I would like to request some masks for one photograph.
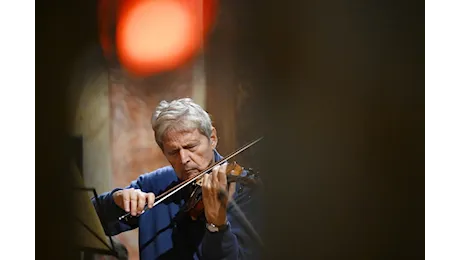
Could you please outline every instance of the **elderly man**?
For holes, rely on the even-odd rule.
[[[151,119],[156,142],[171,165],[140,176],[124,189],[118,188],[99,196],[100,205],[93,197],[93,203],[101,220],[107,224],[104,228],[107,235],[114,235],[139,227],[139,248],[141,260],[154,259],[255,259],[257,242],[243,223],[249,222],[251,227],[260,223],[255,214],[261,211],[255,208],[260,204],[254,202],[255,197],[250,190],[239,185],[228,200],[218,194],[223,189],[227,190],[226,164],[214,167],[211,173],[204,175],[202,185],[202,199],[204,207],[204,215],[199,219],[192,218],[183,210],[191,192],[189,186],[153,207],[155,197],[185,180],[194,177],[214,163],[223,159],[215,149],[218,141],[216,129],[212,125],[209,115],[189,98],[183,98],[171,102],[161,101]],[[119,217],[129,212],[131,216],[129,221],[119,220]],[[230,199],[239,202],[237,207],[227,207]],[[149,210],[144,211],[146,204]]]

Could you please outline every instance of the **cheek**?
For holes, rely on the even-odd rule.
[[[175,157],[169,157],[168,160],[169,161],[171,165],[175,166],[179,166],[180,165],[180,161]]]
[[[204,150],[202,151],[198,151],[193,154],[193,161],[201,166],[205,165],[210,159],[206,152]]]

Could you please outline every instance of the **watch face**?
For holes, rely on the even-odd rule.
[[[206,225],[207,229],[211,232],[217,232],[222,231],[227,229],[229,225],[228,221],[227,224],[220,226],[219,227],[214,225],[215,224],[206,223]]]
[[[212,224],[208,224],[207,222],[206,226],[207,228],[210,232],[218,232],[219,230],[220,229],[216,226]]]

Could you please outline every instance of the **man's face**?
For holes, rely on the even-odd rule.
[[[180,180],[185,180],[195,176],[209,166],[213,162],[214,158],[213,150],[217,144],[217,136],[214,127],[210,140],[204,135],[200,133],[198,129],[186,131],[178,131],[172,130],[167,132],[163,137],[163,152],[167,159],[171,164]]]

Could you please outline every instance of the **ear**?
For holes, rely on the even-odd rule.
[[[215,128],[216,127],[212,127],[212,132],[210,138],[212,148],[215,149],[217,146],[218,140],[217,136],[217,132]]]

